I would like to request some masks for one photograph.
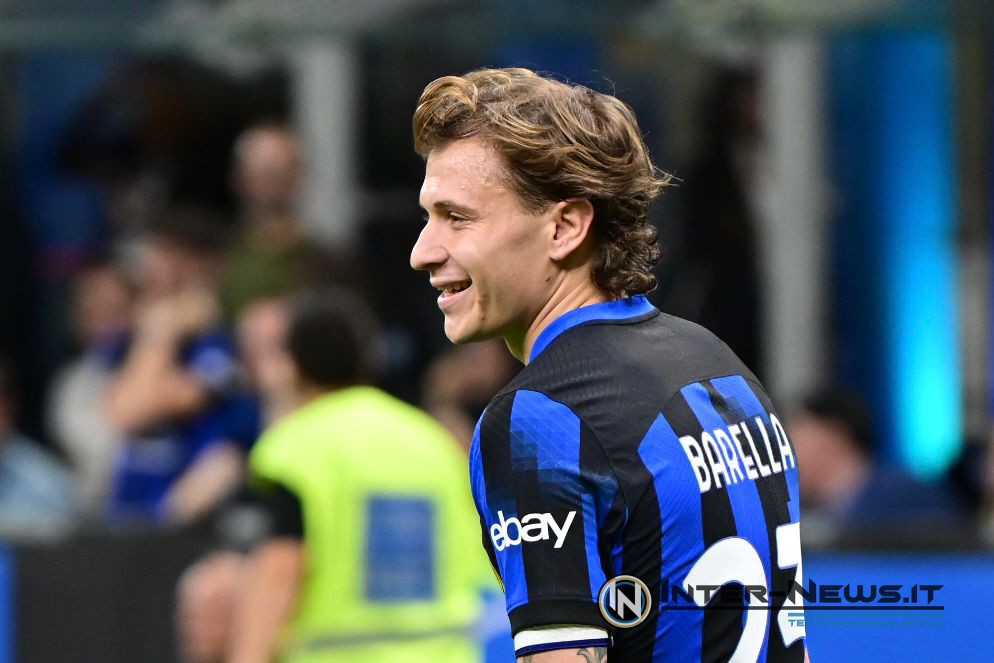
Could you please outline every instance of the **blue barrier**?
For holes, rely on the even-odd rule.
[[[913,585],[942,585],[942,589],[935,592],[933,606],[943,606],[942,611],[805,611],[808,646],[812,662],[872,660],[876,663],[905,662],[911,658],[918,661],[965,661],[990,660],[994,649],[994,630],[990,625],[989,608],[984,602],[988,596],[994,597],[994,555],[825,553],[804,555],[804,576],[820,585],[831,584],[851,585],[855,594],[855,585],[901,584],[905,597]]]
[[[14,659],[14,590],[12,557],[4,546],[0,544],[0,663],[13,663]]]

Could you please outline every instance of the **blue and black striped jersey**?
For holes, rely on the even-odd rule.
[[[760,383],[726,345],[700,326],[659,312],[642,296],[580,308],[555,320],[537,339],[527,366],[489,403],[476,428],[471,453],[472,488],[482,522],[484,545],[503,584],[513,632],[566,624],[600,627],[613,635],[608,660],[630,663],[649,661],[701,662],[734,660],[801,662],[804,657],[803,607],[788,590],[801,579],[797,464],[787,435]],[[638,577],[650,590],[652,607],[644,621],[628,629],[607,622],[598,603],[605,582],[620,575]]]

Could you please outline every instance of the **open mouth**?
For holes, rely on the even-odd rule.
[[[438,289],[442,290],[439,298],[440,300],[455,296],[469,288],[472,284],[471,280],[464,281],[447,284],[443,287]]]

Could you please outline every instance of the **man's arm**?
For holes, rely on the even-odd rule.
[[[537,391],[517,391],[494,398],[481,418],[470,453],[473,493],[483,525],[484,544],[502,580],[517,656],[559,656],[579,663],[610,643],[608,625],[597,606],[597,589],[606,581],[599,543],[599,522],[620,521],[621,513],[617,506],[618,482],[600,447],[582,421],[568,407]],[[532,660],[562,660],[538,657]]]
[[[179,347],[184,337],[210,324],[212,304],[199,294],[187,294],[170,301],[158,302],[149,306],[140,314],[133,344],[118,375],[109,386],[105,405],[108,417],[117,426],[126,432],[135,432],[164,419],[192,414],[204,407],[212,395],[209,386],[195,375],[183,369],[178,363]]]
[[[272,663],[279,651],[283,631],[294,615],[307,571],[303,508],[298,496],[285,485],[261,480],[255,484],[255,497],[262,513],[268,519],[268,535],[249,558],[240,604],[238,609],[227,663]]]
[[[127,432],[137,432],[150,425],[170,417],[191,414],[204,406],[209,398],[209,391],[204,385],[174,365],[176,352],[174,341],[167,339],[145,340],[136,338],[136,346],[132,349],[120,374],[109,387],[106,405],[107,415],[115,425]]]
[[[182,663],[217,663],[224,660],[227,653],[235,618],[235,611],[243,577],[246,561],[243,555],[232,552],[214,552],[195,563],[184,572],[177,586],[175,620]]]
[[[297,605],[305,567],[305,549],[302,540],[290,538],[276,538],[263,543],[251,557],[247,570],[246,582],[236,620],[228,663],[270,663],[275,659],[283,629],[291,618]]]
[[[166,517],[169,522],[178,523],[190,522],[205,514],[236,490],[244,476],[244,454],[234,442],[224,441],[213,445],[201,454],[170,488],[166,498],[167,510]]]
[[[532,654],[517,658],[518,663],[607,663],[607,647],[586,647],[577,649],[549,651]]]

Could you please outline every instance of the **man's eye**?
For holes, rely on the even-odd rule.
[[[468,218],[456,213],[452,212],[446,213],[444,218],[450,222],[455,223],[463,222],[468,220]],[[430,219],[430,215],[426,213],[421,216],[423,225],[429,223]]]

